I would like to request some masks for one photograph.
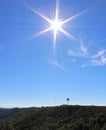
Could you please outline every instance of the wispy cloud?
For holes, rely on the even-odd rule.
[[[79,41],[80,47],[80,51],[81,51],[83,56],[87,56],[88,54],[88,49],[87,48],[84,44],[81,38],[80,39],[80,43]]]
[[[106,65],[106,50],[104,49],[102,50],[101,50],[96,54],[91,56],[90,64],[91,63],[93,65],[97,66]]]
[[[79,44],[79,48],[78,48],[75,50],[69,50],[68,53],[69,56],[77,57],[84,58],[88,60],[88,62],[81,65],[81,67],[92,66],[101,66],[106,65],[106,49],[99,50],[96,54],[90,54],[90,52],[86,46],[85,45],[81,38],[80,37]]]
[[[83,57],[87,57],[88,55],[88,50],[81,39],[81,37],[79,41],[79,46],[75,51],[71,50],[68,51],[68,55],[72,56]]]
[[[106,50],[102,50],[100,51],[96,54],[91,56],[91,58],[98,58],[102,56],[106,53]]]
[[[49,61],[50,64],[59,69],[66,71],[66,68],[63,66],[57,61]]]

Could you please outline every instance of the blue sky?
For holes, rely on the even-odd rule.
[[[106,88],[106,27],[106,1],[104,0],[98,1],[100,0],[66,0],[59,0],[59,16],[61,20],[64,20],[75,15],[82,11],[87,10],[79,16],[63,25],[64,30],[65,30],[75,38],[76,40],[71,39],[59,31],[57,33],[56,47],[54,53],[53,40],[53,29],[39,36],[32,38],[35,34],[50,26],[50,24],[37,14],[30,9],[32,9],[44,14],[47,18],[53,19],[55,16],[56,0],[38,0],[2,0],[0,3],[1,6],[0,11],[0,107],[24,107],[37,106],[58,105],[66,103],[66,98],[69,97],[70,99],[70,104],[95,105],[106,105],[106,98],[105,94]]]

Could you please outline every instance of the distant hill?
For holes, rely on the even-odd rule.
[[[20,108],[8,109],[0,109],[0,130],[106,130],[106,107],[102,106],[70,106],[65,105],[61,106],[51,107],[47,107],[35,108],[37,107],[30,108],[26,108],[18,109]]]

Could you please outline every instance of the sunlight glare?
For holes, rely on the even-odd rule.
[[[35,38],[35,37],[43,34],[51,30],[53,30],[53,33],[54,37],[53,35],[54,46],[54,50],[56,46],[57,32],[59,31],[70,38],[77,41],[76,38],[65,30],[63,29],[63,25],[69,22],[70,22],[81,15],[87,11],[87,9],[80,12],[74,15],[67,18],[68,19],[62,20],[60,22],[59,17],[59,5],[58,0],[56,0],[55,16],[55,19],[53,20],[48,18],[48,17],[41,13],[37,11],[33,8],[31,8],[27,6],[29,8],[36,14],[38,15],[45,20],[50,24],[50,27],[47,28],[38,33],[31,37],[34,38]]]
[[[58,20],[54,20],[51,24],[51,28],[55,31],[57,32],[57,31],[61,29],[61,22]]]

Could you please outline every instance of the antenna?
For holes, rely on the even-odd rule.
[[[55,107],[57,102],[56,101],[56,95],[54,98],[54,103]]]

